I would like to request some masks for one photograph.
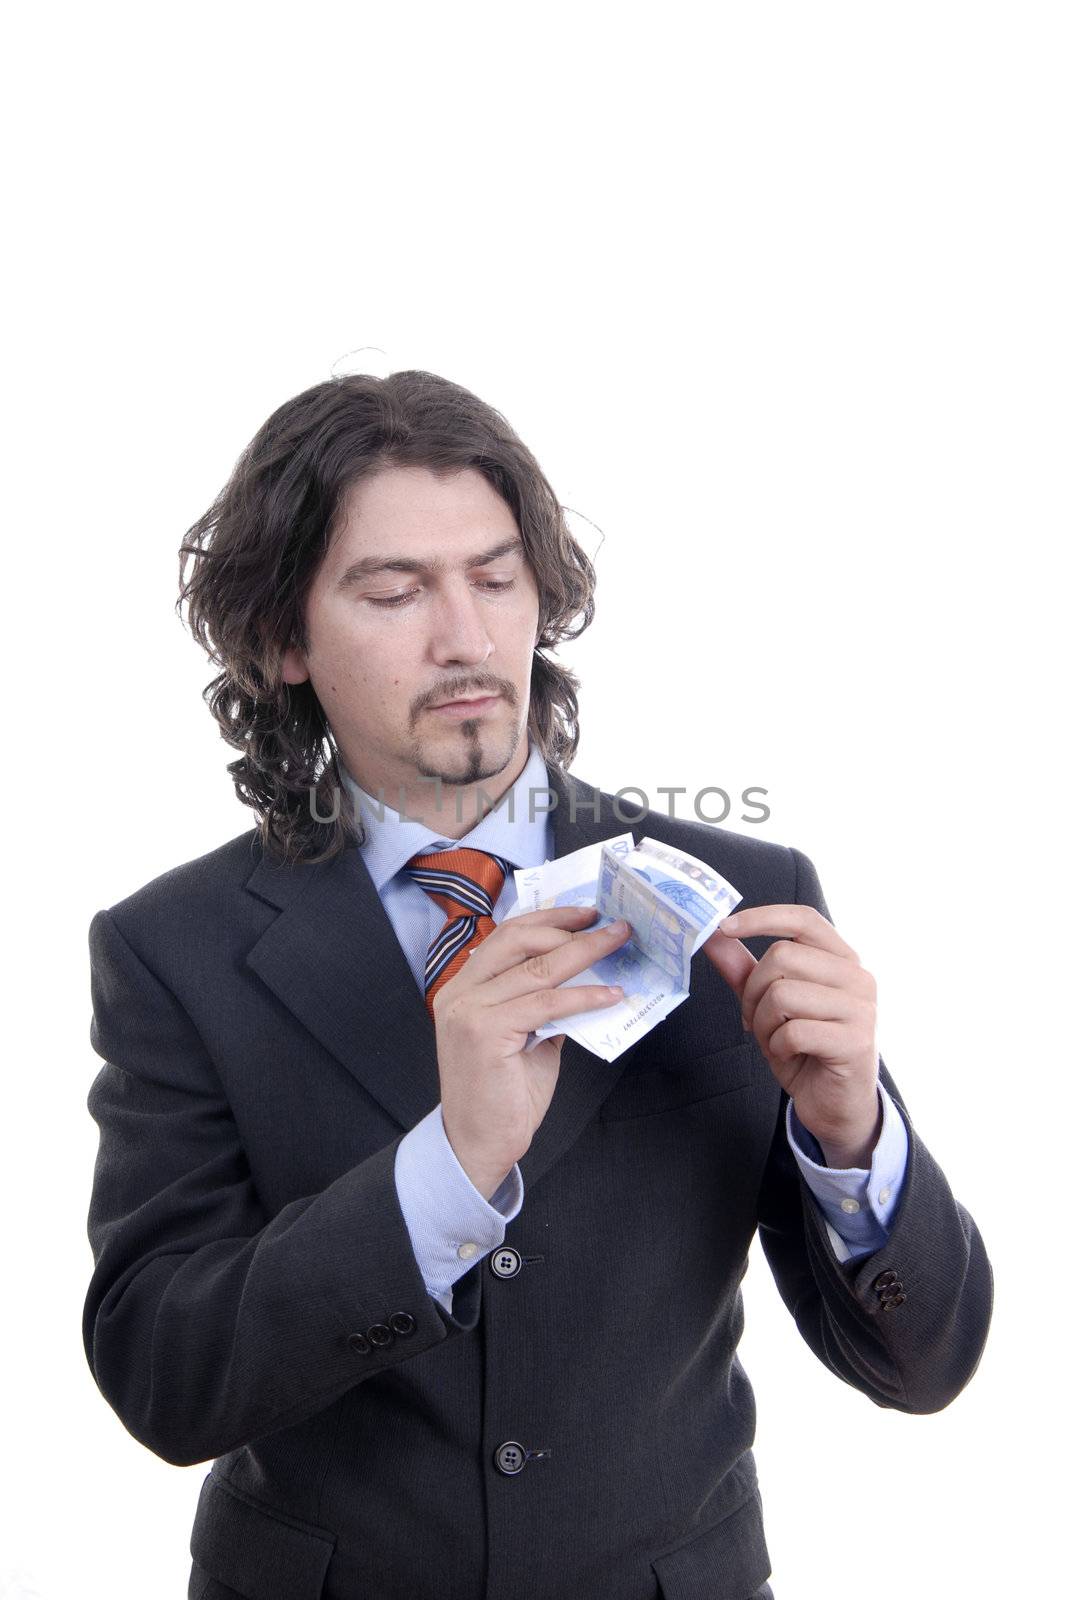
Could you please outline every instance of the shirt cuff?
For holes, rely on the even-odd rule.
[[[803,1177],[822,1210],[835,1254],[841,1262],[873,1252],[885,1244],[894,1221],[908,1157],[908,1131],[898,1108],[879,1080],[877,1087],[882,1111],[882,1124],[869,1169],[859,1168],[836,1169],[825,1165],[820,1142],[801,1123],[790,1098],[786,1111],[786,1130],[788,1141]]]
[[[460,1163],[444,1130],[441,1102],[406,1134],[397,1147],[394,1172],[397,1194],[417,1262],[429,1293],[451,1312],[453,1284],[504,1239],[506,1224],[519,1213],[523,1200],[523,1177],[516,1163],[488,1201],[479,1191]]]

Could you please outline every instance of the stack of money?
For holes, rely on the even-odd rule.
[[[507,917],[547,907],[569,905],[594,906],[600,914],[592,929],[622,916],[633,930],[628,941],[561,985],[620,984],[625,997],[616,1005],[551,1021],[530,1035],[526,1050],[543,1038],[564,1033],[609,1063],[647,1033],[688,997],[692,956],[741,900],[741,894],[709,866],[685,852],[645,836],[637,845],[630,831],[536,867],[516,870],[517,902]]]

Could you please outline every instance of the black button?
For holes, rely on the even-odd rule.
[[[500,1445],[494,1453],[494,1462],[499,1471],[507,1475],[514,1475],[520,1472],[528,1461],[550,1458],[551,1452],[549,1448],[527,1450],[518,1441],[510,1440]]]
[[[905,1302],[907,1297],[905,1293],[901,1291],[893,1295],[882,1296],[881,1305],[884,1312]]]
[[[413,1332],[416,1326],[415,1320],[409,1313],[398,1312],[389,1317],[389,1324],[394,1332],[402,1336],[408,1336]]]
[[[897,1281],[897,1274],[892,1269],[887,1269],[881,1273],[873,1280],[872,1287],[876,1290],[881,1290],[889,1287]]]
[[[367,1336],[373,1345],[382,1347],[393,1343],[394,1335],[390,1328],[380,1322],[372,1326],[367,1331]]]
[[[526,1462],[527,1454],[523,1446],[516,1441],[507,1441],[500,1445],[494,1452],[494,1463],[498,1470],[506,1475],[515,1475],[523,1469]]]
[[[367,1337],[362,1333],[356,1333],[348,1337],[348,1344],[351,1349],[358,1353],[365,1354],[371,1353],[373,1347]]]
[[[521,1258],[517,1252],[510,1247],[503,1246],[495,1250],[490,1258],[490,1269],[498,1278],[510,1278],[517,1275],[521,1269],[522,1263]]]

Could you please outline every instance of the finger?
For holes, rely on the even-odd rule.
[[[494,1008],[490,1015],[507,1027],[528,1033],[534,1031],[547,1022],[586,1011],[607,1010],[614,1003],[620,1002],[623,997],[606,985],[576,985],[533,991],[516,996],[502,1005]]]
[[[723,919],[715,935],[738,937],[769,936],[790,938],[858,961],[859,957],[834,928],[833,924],[813,907],[800,904],[776,904],[751,907]]]
[[[738,996],[742,995],[747,979],[757,964],[757,959],[738,939],[722,936],[720,928],[701,946],[715,968]]]
[[[508,986],[496,991],[499,981],[521,967],[526,959],[548,955],[559,947],[572,945],[573,940],[589,930],[578,929],[573,931],[556,927],[535,925],[527,930],[522,941],[507,942],[496,934],[487,938],[474,948],[469,947],[469,958],[463,970],[471,980],[486,988],[492,1001],[506,998],[511,991]]]
[[[627,923],[618,929],[613,923],[605,923],[599,927],[570,934],[551,929],[558,941],[542,950],[533,950],[523,956],[512,966],[485,983],[481,979],[481,998],[492,1004],[503,1003],[516,996],[547,988],[555,988],[567,980],[604,960],[626,944],[632,933]],[[617,982],[616,976],[608,972],[608,982]]]
[[[595,906],[565,904],[545,907],[521,913],[512,913],[496,926],[501,928],[534,927],[549,925],[573,926],[584,924],[600,914]]]
[[[790,977],[845,990],[850,995],[874,998],[876,987],[872,975],[855,961],[843,956],[790,940],[780,939],[769,947],[749,974],[740,998],[742,1018],[746,1026],[751,1026],[753,1016],[763,995],[778,978]]]
[[[568,941],[574,933],[583,932],[598,914],[595,907],[563,906],[545,908],[499,922],[490,934],[471,950],[463,972],[472,972],[481,982],[513,967],[529,956]]]
[[[848,1021],[855,1017],[852,998],[839,989],[789,978],[780,978],[771,982],[749,1018],[744,1018],[761,1048],[765,1049],[773,1033],[792,1018],[828,1021]]]
[[[564,904],[545,907],[529,911],[513,913],[508,917],[508,922],[500,925],[520,926],[529,925],[535,926],[560,919],[587,918],[598,915],[597,907],[575,904]]]
[[[791,1018],[775,1030],[764,1048],[764,1054],[781,1064],[789,1063],[796,1057],[812,1056],[828,1065],[850,1062],[858,1053],[859,1045],[855,1032],[842,1022],[809,1018]]]

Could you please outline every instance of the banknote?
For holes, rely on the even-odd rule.
[[[594,906],[599,914],[591,928],[601,927],[621,915],[633,930],[625,944],[563,983],[562,987],[591,984],[620,984],[625,994],[616,1005],[553,1020],[529,1035],[526,1050],[543,1038],[564,1033],[609,1062],[645,1035],[688,997],[692,956],[743,897],[733,886],[705,863],[679,849],[646,837],[636,843],[630,831],[536,867],[515,870],[517,902],[506,918],[550,906],[577,905]]]

